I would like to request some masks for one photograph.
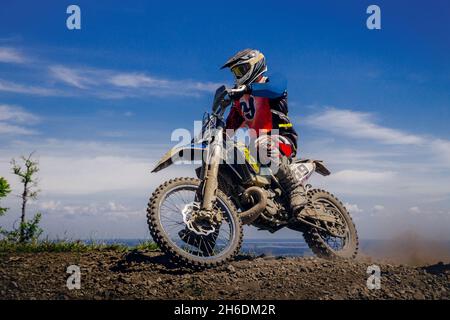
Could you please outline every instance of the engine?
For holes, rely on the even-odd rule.
[[[273,191],[269,189],[270,190],[264,190],[267,195],[267,202],[266,209],[262,212],[257,220],[252,224],[260,229],[267,230],[272,233],[280,229],[286,225],[289,218],[288,212],[278,199],[278,194]]]

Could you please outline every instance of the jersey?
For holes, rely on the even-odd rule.
[[[281,152],[287,156],[292,156],[296,154],[297,148],[297,134],[288,116],[287,93],[286,89],[274,82],[270,82],[268,78],[262,78],[261,82],[253,83],[250,87],[250,93],[244,95],[239,99],[234,101],[226,122],[226,128],[235,130],[241,127],[245,127],[252,129],[250,133],[254,139],[264,134],[274,134],[273,129],[277,129],[279,135],[285,138],[289,141],[286,145],[282,144],[280,146]]]

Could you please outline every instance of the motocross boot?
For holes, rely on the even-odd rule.
[[[295,176],[289,164],[288,158],[282,156],[280,163],[279,168],[275,176],[276,176],[280,184],[285,190],[289,194],[290,204],[291,209],[293,216],[296,216],[305,205],[308,201],[306,195],[305,190],[302,184],[298,180]]]

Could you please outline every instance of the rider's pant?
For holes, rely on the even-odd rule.
[[[295,214],[306,204],[307,200],[303,185],[296,178],[290,166],[292,156],[294,155],[292,145],[288,138],[278,135],[265,135],[258,137],[255,141],[255,146],[258,153],[258,161],[263,164],[269,164],[272,171],[278,180],[281,186],[289,196],[292,213]]]

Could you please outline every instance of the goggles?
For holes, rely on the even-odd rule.
[[[241,64],[236,66],[232,68],[231,69],[237,80],[241,78],[248,73],[251,68],[250,63],[244,63],[246,64]]]

